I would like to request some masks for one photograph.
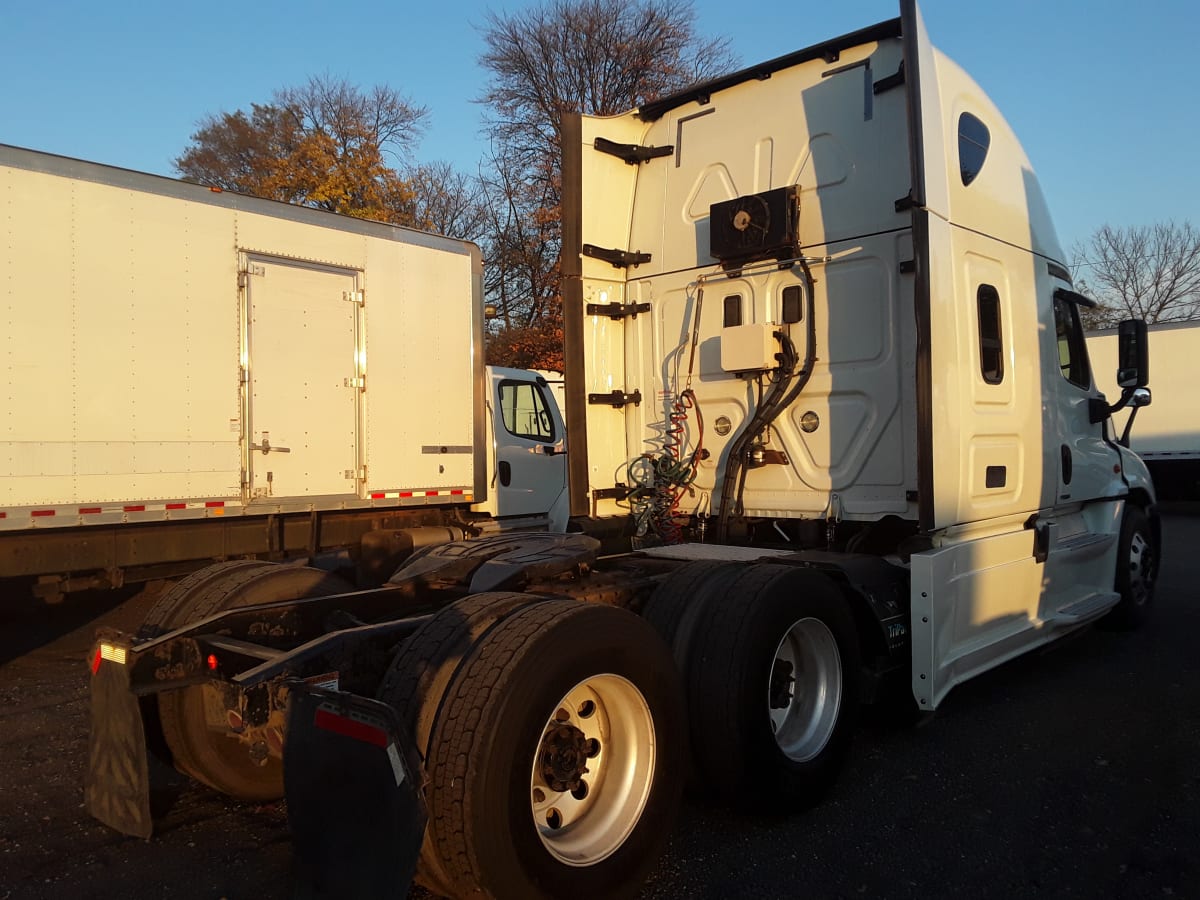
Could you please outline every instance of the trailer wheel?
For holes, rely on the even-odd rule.
[[[212,564],[191,573],[171,586],[151,607],[137,633],[137,639],[150,639],[160,635],[187,622],[178,620],[174,613],[194,593],[235,571],[266,568],[276,564],[261,560],[229,560]]]
[[[787,566],[758,564],[749,566],[706,606],[706,617],[693,636],[687,676],[693,754],[705,786],[735,805],[784,810],[816,803],[846,758],[858,712],[860,652],[853,616],[838,588],[822,573]]]
[[[214,687],[201,685],[163,693],[158,696],[158,710],[163,736],[177,770],[233,798],[258,801],[279,799],[284,795],[282,762],[278,757],[263,753],[251,754],[252,748],[231,733],[210,727],[205,704],[220,704],[220,695]],[[225,610],[255,604],[331,594],[354,590],[346,581],[323,570],[267,563],[257,566],[232,566],[212,579],[198,579],[161,622],[165,630],[194,622]]]
[[[1132,630],[1142,625],[1148,619],[1152,604],[1159,563],[1159,550],[1149,518],[1140,507],[1127,503],[1123,518],[1119,539],[1115,588],[1122,598],[1103,621],[1105,625],[1116,630]]]
[[[562,600],[549,600],[517,609],[478,637],[440,697],[428,695],[421,702],[435,706],[427,756],[428,850],[438,858],[446,883],[440,888],[455,896],[485,895],[496,898],[609,897],[633,893],[665,844],[681,793],[684,768],[684,723],[679,679],[666,647],[648,624],[623,609]]]
[[[421,759],[428,758],[430,739],[435,717],[446,686],[458,670],[473,645],[491,628],[512,613],[530,604],[533,595],[513,592],[488,592],[469,596],[442,609],[408,638],[397,653],[375,696],[396,709],[414,739]],[[451,893],[451,883],[430,843],[426,841],[421,850],[417,879],[430,890],[442,894]]]

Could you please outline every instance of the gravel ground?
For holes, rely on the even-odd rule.
[[[1200,897],[1200,603],[1200,517],[1172,515],[1166,521],[1166,559],[1154,619],[1132,636],[1091,629],[957,688],[934,716],[918,727],[900,730],[869,723],[860,731],[846,772],[820,808],[785,818],[767,819],[714,809],[694,797],[686,806],[668,852],[643,891],[643,898],[928,897]],[[82,807],[88,712],[86,652],[97,624],[135,628],[162,586],[76,597],[56,608],[39,608],[5,597],[0,631],[0,899],[69,897],[282,898],[289,895],[290,847],[283,804],[239,805],[198,787],[186,788],[149,842],[118,836],[90,819]]]

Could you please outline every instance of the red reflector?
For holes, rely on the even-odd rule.
[[[97,673],[102,661],[102,652],[98,646],[91,664],[91,668],[93,675]]]
[[[460,489],[455,489],[450,492],[452,496],[459,496],[463,495],[464,491]]]
[[[102,513],[102,507],[88,507],[86,508],[80,508],[78,513],[85,515],[94,514],[98,514]]]
[[[398,493],[398,498],[411,498],[414,494],[410,491],[402,491]]]
[[[425,496],[429,497],[434,496],[438,496],[439,491],[435,490],[429,490],[425,492]]]
[[[385,492],[373,492],[371,495],[371,499],[385,499]]]
[[[145,511],[145,505],[128,505],[123,507],[124,512],[140,512]]]
[[[318,709],[315,716],[314,723],[316,727],[379,747],[386,747],[388,743],[387,735],[384,730],[375,726],[342,716],[323,709]]]
[[[7,517],[7,513],[5,512],[0,512],[0,519],[3,519]]]
[[[221,508],[225,505],[223,501],[208,501],[204,503],[206,508]]]
[[[55,510],[34,510],[30,513],[32,517],[50,517],[55,515]]]
[[[165,505],[167,510],[175,510],[186,509],[186,503],[169,503]]]
[[[219,662],[217,657],[213,654],[209,654],[206,661],[209,669],[214,671],[218,668]]]

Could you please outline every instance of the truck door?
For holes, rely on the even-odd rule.
[[[244,356],[243,434],[248,500],[357,494],[361,472],[358,441],[359,399],[364,377],[358,366],[359,305],[361,297],[357,271],[276,258],[246,255],[243,266]]]
[[[563,421],[549,388],[543,379],[535,379],[521,370],[492,368],[489,404],[495,443],[495,468],[493,474],[498,516],[543,515],[553,512],[560,501],[565,502],[566,474],[566,442]]]

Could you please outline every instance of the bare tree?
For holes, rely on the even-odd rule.
[[[1091,292],[1101,306],[1086,312],[1085,325],[1090,328],[1110,326],[1125,317],[1143,318],[1149,323],[1178,321],[1200,318],[1200,233],[1187,220],[1180,225],[1172,222],[1145,227],[1115,228],[1104,224],[1088,240],[1074,247],[1074,267],[1080,287]]]
[[[480,101],[489,107],[488,125],[493,136],[494,175],[488,188],[492,211],[487,248],[489,297],[502,313],[489,345],[496,359],[508,331],[524,345],[551,346],[553,340],[534,340],[532,335],[539,327],[548,333],[561,332],[561,298],[559,294],[561,125],[566,112],[613,115],[732,69],[736,62],[724,38],[704,40],[695,33],[692,0],[552,0],[510,15],[489,14],[484,34],[486,49],[481,61],[493,76]]]
[[[419,164],[406,173],[413,195],[411,218],[415,227],[451,237],[468,240],[481,241],[486,233],[489,213],[484,204],[485,196],[484,186],[480,179],[456,169],[447,161]]]

